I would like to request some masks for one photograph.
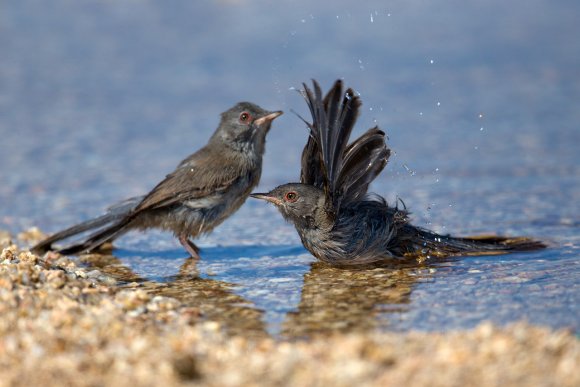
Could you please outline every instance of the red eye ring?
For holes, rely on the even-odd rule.
[[[298,197],[298,195],[296,192],[292,191],[288,192],[287,192],[284,197],[284,200],[288,202],[293,202],[297,201]]]
[[[251,114],[245,111],[241,113],[239,117],[239,121],[242,123],[246,123],[250,122],[252,118]]]

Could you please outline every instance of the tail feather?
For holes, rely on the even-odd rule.
[[[116,214],[107,213],[99,217],[78,224],[66,229],[58,232],[43,240],[31,248],[32,251],[38,254],[42,254],[53,249],[52,245],[57,242],[68,239],[72,237],[86,232],[91,230],[100,229],[118,219]]]
[[[61,249],[54,249],[62,254],[72,254],[94,249],[104,243],[120,235],[120,229],[128,223],[128,216],[135,207],[142,199],[142,197],[133,197],[109,207],[104,215],[98,217],[78,224],[54,234],[40,242],[30,249],[37,254],[43,254],[49,250],[53,249],[52,245],[57,242],[66,240],[72,237],[77,236],[90,231],[94,231],[84,241]]]
[[[414,229],[409,233],[409,229],[405,232],[406,236],[403,240],[406,244],[404,251],[404,256],[443,257],[465,255],[496,255],[514,252],[519,252],[539,250],[548,247],[543,242],[525,237],[515,237],[493,236],[486,235],[469,237],[452,237],[447,235],[443,236],[427,230],[421,229],[409,225],[406,227]]]
[[[57,250],[61,254],[67,255],[91,252],[103,244],[114,239],[127,231],[126,225],[129,222],[123,218],[122,220],[96,232],[88,236],[83,242],[65,247]]]

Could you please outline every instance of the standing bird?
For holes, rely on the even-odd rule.
[[[282,114],[282,111],[269,112],[254,104],[247,102],[240,102],[222,114],[220,124],[206,145],[182,161],[179,166],[145,196],[131,198],[109,208],[105,214],[59,232],[38,243],[31,250],[40,254],[52,249],[52,244],[70,237],[87,232],[92,232],[81,242],[56,250],[63,254],[73,254],[90,252],[133,229],[143,230],[151,228],[157,228],[172,231],[189,254],[195,258],[199,258],[199,248],[189,239],[204,233],[209,233],[242,205],[259,181],[262,169],[262,158],[265,148],[265,138],[274,119]]]
[[[314,92],[305,84],[303,94],[313,118],[312,125],[303,119],[310,129],[310,135],[303,151],[300,182],[281,185],[267,193],[255,193],[252,197],[269,201],[277,207],[285,219],[293,223],[305,247],[318,259],[336,266],[357,266],[389,263],[395,259],[414,258],[421,260],[434,256],[439,257],[476,254],[499,254],[511,251],[535,250],[544,247],[543,243],[524,238],[490,237],[462,238],[441,235],[410,224],[407,210],[389,206],[381,196],[367,194],[368,186],[385,166],[391,153],[385,142],[385,134],[377,127],[372,128],[350,144],[349,137],[356,121],[361,103],[359,98],[350,88],[343,94],[342,82],[338,80],[324,98],[317,82],[313,81]]]

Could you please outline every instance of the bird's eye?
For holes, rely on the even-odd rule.
[[[292,191],[285,193],[285,200],[288,202],[294,202],[298,199],[298,195],[296,192]]]
[[[242,123],[246,123],[250,122],[251,118],[252,118],[250,114],[247,112],[242,112],[239,117],[239,121]]]

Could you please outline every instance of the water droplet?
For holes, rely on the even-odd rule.
[[[412,176],[415,176],[416,174],[416,172],[409,168],[410,167],[406,164],[403,164],[403,168]]]
[[[434,64],[434,60],[432,59],[430,59],[430,64]]]
[[[482,131],[485,129],[482,127],[481,126],[479,130]]]
[[[441,106],[441,103],[439,102],[437,102],[437,106]]]
[[[301,23],[306,23],[306,20],[305,19],[301,19]]]
[[[478,118],[481,118],[479,119],[483,118],[483,114],[481,112],[478,116]]]
[[[478,146],[474,146],[474,149],[477,150],[478,150]]]
[[[373,13],[371,13],[370,16],[370,22],[373,23],[374,21]]]
[[[422,116],[423,114],[423,112],[419,112],[419,115]]]

